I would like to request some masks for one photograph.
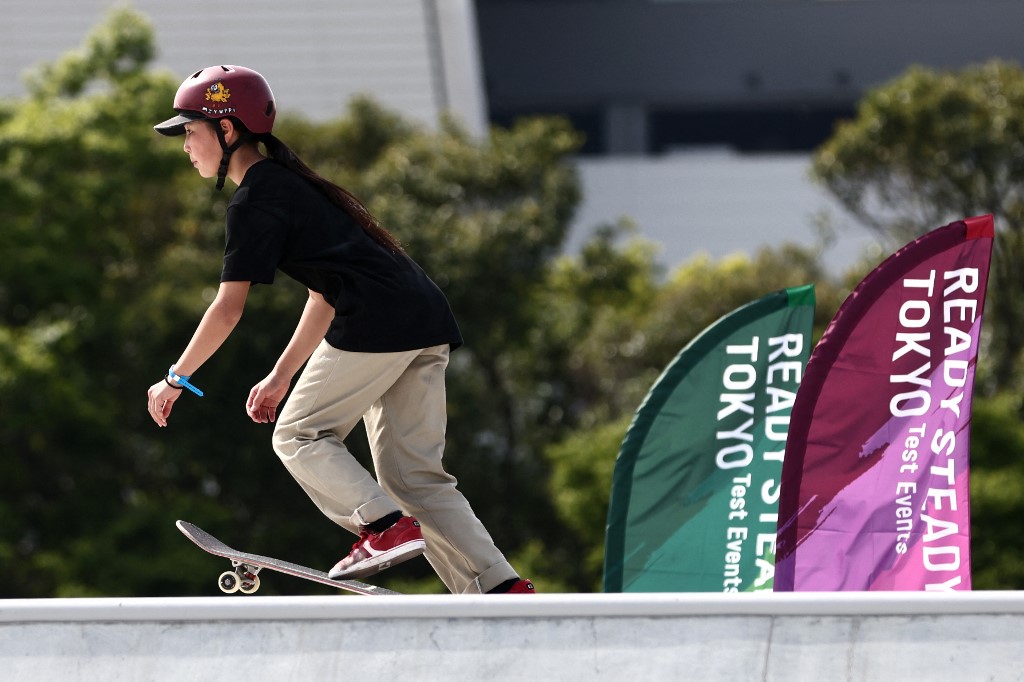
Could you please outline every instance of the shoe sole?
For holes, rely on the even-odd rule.
[[[365,560],[344,571],[336,572],[332,570],[329,574],[330,579],[338,579],[359,578],[373,575],[393,566],[414,558],[424,553],[426,544],[424,540],[420,539],[405,543],[379,555]]]

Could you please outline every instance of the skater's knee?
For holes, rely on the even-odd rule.
[[[423,503],[432,500],[444,499],[456,492],[456,479],[445,471],[419,472],[413,476],[408,472],[401,473],[389,471],[385,468],[377,471],[379,483],[384,490],[395,499],[407,504]]]
[[[287,425],[279,423],[274,428],[272,439],[272,446],[275,452],[279,457],[284,458],[294,455],[297,448],[296,443],[297,437],[293,430]]]

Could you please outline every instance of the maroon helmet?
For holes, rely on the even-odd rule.
[[[222,65],[208,67],[196,72],[186,79],[177,90],[173,105],[178,115],[153,127],[158,132],[167,136],[184,135],[184,124],[193,120],[235,117],[249,130],[256,135],[270,133],[276,116],[276,107],[274,97],[269,85],[262,75],[255,71],[241,66]]]

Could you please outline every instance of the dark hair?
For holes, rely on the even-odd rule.
[[[229,117],[240,134],[242,142],[254,139],[264,144],[270,158],[280,163],[306,180],[319,190],[333,203],[345,210],[371,238],[388,250],[397,253],[404,252],[398,239],[382,226],[379,222],[358,199],[347,190],[319,175],[300,159],[287,145],[270,133],[255,135],[245,127],[243,123],[234,117]]]

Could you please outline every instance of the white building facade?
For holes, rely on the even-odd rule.
[[[154,26],[158,52],[155,65],[183,78],[200,68],[216,64],[240,64],[261,72],[272,85],[281,111],[299,113],[318,121],[341,115],[352,95],[369,94],[385,106],[428,125],[434,125],[443,111],[453,113],[473,134],[484,135],[487,123],[474,6],[472,0],[307,0],[296,2],[257,0],[212,3],[199,0],[136,0],[127,4],[122,0],[2,0],[3,19],[0,23],[0,98],[24,95],[23,75],[30,69],[80,46],[85,36],[113,9],[128,6],[146,16]]]

